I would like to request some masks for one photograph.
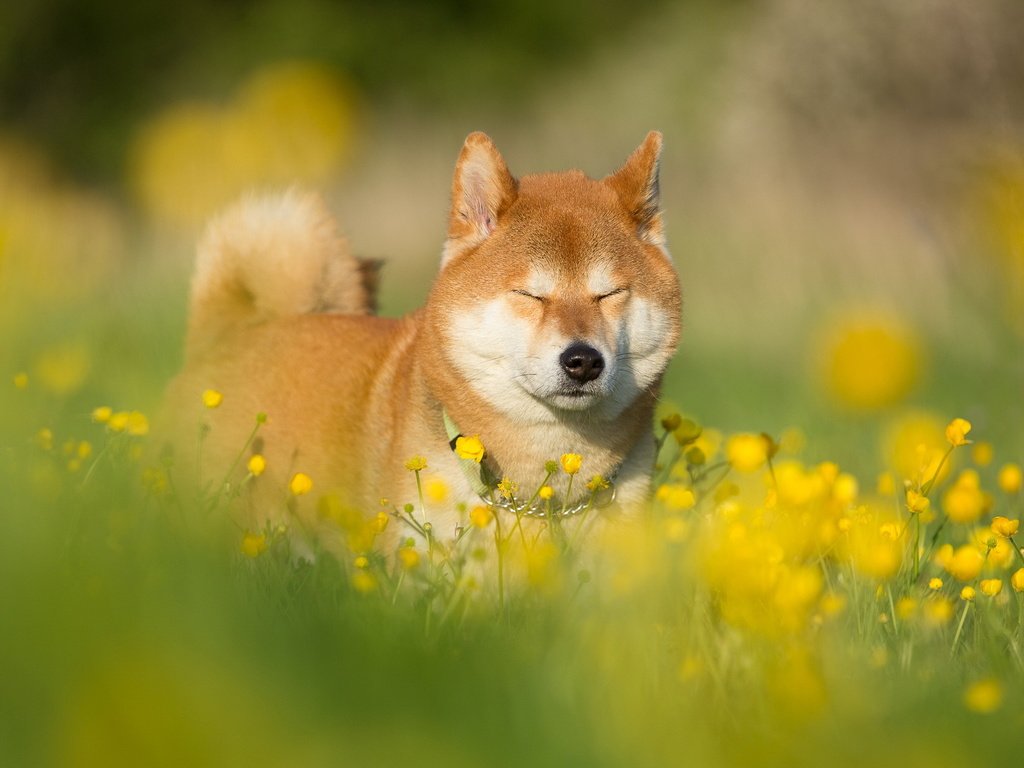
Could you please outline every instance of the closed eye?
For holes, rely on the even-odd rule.
[[[599,301],[616,296],[627,293],[629,289],[625,287],[621,287],[600,295],[596,297],[596,300]]]
[[[543,302],[545,301],[545,297],[540,296],[532,294],[527,291],[519,289],[515,289],[511,292],[514,294],[526,297],[538,301]]]

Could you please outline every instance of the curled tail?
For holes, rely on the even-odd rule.
[[[367,314],[373,311],[377,263],[356,260],[320,196],[293,189],[283,193],[244,197],[211,221],[199,243],[191,291],[186,358],[199,355],[227,333],[281,316],[321,312]]]

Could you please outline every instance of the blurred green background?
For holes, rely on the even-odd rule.
[[[112,473],[82,497],[36,458],[40,428],[54,429],[56,442],[87,437],[89,412],[99,404],[153,411],[178,366],[193,245],[207,216],[247,188],[303,183],[323,190],[358,254],[385,259],[382,311],[399,314],[423,301],[441,253],[452,165],[467,132],[484,129],[494,138],[515,174],[577,166],[596,177],[616,169],[651,128],[666,134],[661,183],[670,246],[684,287],[684,340],[666,381],[665,400],[710,425],[730,431],[802,432],[808,460],[834,459],[868,484],[908,446],[930,440],[953,415],[969,418],[992,466],[1024,457],[1024,6],[1015,0],[680,2],[465,2],[278,0],[174,3],[41,0],[0,5],[0,373],[0,478],[10,491],[0,503],[8,534],[0,540],[2,589],[0,751],[16,764],[132,764],[133,755],[170,755],[167,764],[334,764],[342,744],[348,762],[429,754],[438,764],[480,764],[481,754],[512,764],[529,754],[550,765],[664,764],[674,753],[627,716],[649,700],[642,654],[610,676],[622,698],[585,689],[588,660],[549,640],[566,628],[542,609],[521,635],[471,625],[448,650],[430,646],[401,617],[349,621],[337,608],[360,613],[326,563],[299,573],[262,572],[256,591],[217,555],[168,539],[150,509]],[[901,690],[880,711],[900,724],[894,751],[870,748],[893,764],[963,763],[931,734],[961,715],[933,704],[931,693]],[[842,724],[832,723],[783,747],[766,731],[742,748],[694,727],[691,749],[729,759],[813,765]],[[625,716],[593,742],[563,738],[583,699],[594,731],[607,711]],[[674,702],[645,725],[667,732],[701,711],[700,701]],[[164,726],[183,712],[197,713],[182,730]],[[133,735],[120,758],[106,751],[125,734]],[[854,724],[878,722],[861,701]],[[998,730],[990,723],[985,749],[997,750]],[[606,648],[638,639],[625,630]],[[468,732],[449,739],[438,724]],[[488,692],[486,706],[464,704]]]

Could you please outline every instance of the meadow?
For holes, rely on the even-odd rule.
[[[631,73],[662,71],[652,91],[677,94],[677,78],[696,71],[713,83],[637,111],[667,131],[663,181],[669,235],[685,294],[683,342],[666,380],[653,432],[660,445],[650,504],[639,522],[586,535],[600,504],[564,520],[525,519],[480,504],[461,508],[458,530],[433,530],[429,511],[451,503],[450,492],[416,456],[394,456],[421,480],[418,498],[383,500],[375,510],[340,509],[321,478],[292,474],[266,527],[248,530],[243,522],[248,491],[272,480],[253,443],[240,446],[236,467],[207,467],[199,484],[161,452],[157,419],[163,387],[180,365],[190,253],[204,217],[247,187],[299,183],[324,188],[355,243],[386,254],[382,310],[391,315],[419,304],[436,265],[450,165],[474,109],[387,130],[382,115],[401,125],[402,105],[371,114],[352,81],[317,63],[292,60],[255,69],[216,100],[170,101],[117,131],[127,144],[118,192],[74,180],[43,146],[0,135],[0,765],[142,765],[733,766],[962,766],[1016,764],[1024,750],[1024,399],[1024,162],[1010,119],[943,122],[934,105],[984,89],[916,87],[940,67],[887,58],[897,108],[846,109],[856,79],[836,67],[827,82],[791,78],[779,39],[817,40],[781,11],[758,29],[757,42],[723,65],[733,12],[704,12],[713,34],[681,12],[640,31],[646,46],[619,50],[620,79],[593,76],[566,101],[562,79],[523,116],[486,112],[506,136],[513,172],[578,163],[595,173],[636,142],[634,121],[615,117],[592,136],[554,131],[557,120],[597,126],[610,98],[627,114],[646,96]],[[291,506],[297,495],[311,496],[331,532],[312,555],[293,548]],[[587,457],[566,453],[549,463],[600,498],[604,481],[587,472]],[[801,97],[825,105],[826,129],[795,128]],[[197,451],[228,393],[205,390]],[[504,485],[505,494],[544,499],[545,490]],[[843,56],[820,19],[822,47]],[[934,60],[955,56],[936,37]]]

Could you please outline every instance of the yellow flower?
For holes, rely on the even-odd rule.
[[[969,523],[978,519],[985,510],[989,502],[984,492],[980,489],[978,475],[976,471],[972,469],[962,471],[952,486],[947,490],[942,499],[942,507],[951,521],[961,523]]]
[[[93,409],[91,416],[92,421],[96,423],[104,424],[109,422],[113,414],[112,408],[108,406],[100,406]]]
[[[425,457],[421,456],[414,456],[405,461],[405,467],[410,471],[416,472],[421,471],[427,467],[427,462]]]
[[[912,390],[918,381],[923,364],[922,346],[913,329],[899,316],[869,309],[862,311],[848,311],[834,319],[820,342],[815,359],[820,361],[819,376],[824,389],[839,405],[851,410],[868,411],[877,410],[899,402]]]
[[[609,483],[601,474],[595,474],[586,484],[586,488],[592,492],[595,493],[601,490],[607,489],[609,487]]]
[[[538,494],[539,498],[546,501],[551,499],[554,494],[554,490],[552,486],[548,485],[544,485],[538,490]]]
[[[149,425],[147,417],[139,411],[129,411],[126,416],[126,421],[124,429],[129,435],[138,436],[143,436],[149,433]]]
[[[680,446],[687,445],[693,443],[699,439],[703,432],[702,427],[691,419],[681,419],[673,431],[674,438]]]
[[[1014,536],[1018,531],[1020,520],[1011,520],[1003,516],[996,516],[991,523],[991,530],[998,535],[1008,538]]]
[[[359,569],[354,572],[351,579],[352,586],[357,591],[364,594],[373,593],[377,588],[377,580],[372,573],[367,570]]]
[[[398,549],[398,556],[401,566],[406,570],[411,570],[419,565],[421,557],[418,551],[412,547],[404,546]]]
[[[36,443],[43,451],[50,451],[53,446],[53,434],[51,429],[47,428],[41,428],[36,434]]]
[[[504,476],[501,481],[497,484],[497,489],[502,497],[507,500],[511,500],[514,494],[518,489],[518,485],[509,478]]]
[[[969,586],[965,586],[961,589],[960,596],[962,600],[970,602],[974,600],[976,596],[976,591],[973,587]]]
[[[998,485],[1003,492],[1009,494],[1014,494],[1019,493],[1024,483],[1024,473],[1019,465],[1012,463],[1008,463],[1001,468],[998,474],[997,481]]]
[[[485,449],[478,435],[460,436],[456,439],[455,451],[458,456],[463,459],[468,459],[480,464],[485,454]]]
[[[111,414],[107,420],[107,427],[111,432],[119,433],[124,431],[128,422],[128,412],[119,411]]]
[[[423,489],[424,495],[429,502],[436,504],[442,504],[447,501],[449,494],[449,488],[443,477],[434,475],[426,478],[423,484]]]
[[[936,591],[941,590],[943,586],[943,580],[937,577],[934,577],[930,579],[928,586],[930,590]]]
[[[984,467],[990,464],[994,456],[994,449],[991,443],[985,441],[981,441],[974,444],[972,448],[972,460],[977,466]]]
[[[1011,579],[1010,579],[1012,588],[1017,592],[1024,592],[1024,568],[1020,568],[1012,574]]]
[[[355,558],[353,562],[354,567],[358,569],[365,569],[369,567],[369,559],[364,555],[360,555]]]
[[[478,528],[484,528],[488,526],[493,519],[493,513],[489,507],[481,505],[473,507],[470,511],[469,516],[471,524]]]
[[[254,559],[267,550],[268,546],[267,538],[265,534],[254,534],[246,531],[241,543],[241,551],[247,556]]]
[[[972,427],[970,422],[961,418],[955,418],[946,426],[945,435],[949,443],[955,447],[963,446],[968,444],[972,441],[967,440],[966,435],[971,431]]]
[[[932,626],[940,626],[948,622],[953,617],[955,610],[953,603],[949,600],[938,595],[934,595],[924,601],[922,605],[922,614],[926,623]]]
[[[996,678],[988,678],[971,683],[966,689],[963,695],[964,706],[971,711],[981,714],[991,714],[1001,707],[1003,699],[1003,686]]]
[[[255,477],[259,476],[265,471],[266,465],[266,460],[262,454],[257,453],[251,456],[247,464],[248,471]]]
[[[23,372],[19,372],[13,376],[13,383],[15,387],[20,390],[23,390],[27,388],[29,383],[29,378],[27,373]]]
[[[982,592],[989,597],[995,597],[1001,592],[1003,584],[1001,579],[994,578],[992,579],[984,579],[980,581],[979,585]]]
[[[695,506],[696,500],[694,493],[691,489],[682,485],[673,483],[660,486],[656,495],[657,499],[663,503],[667,509],[681,511],[688,510]]]
[[[583,459],[579,454],[573,453],[567,453],[562,455],[560,460],[561,466],[565,473],[572,475],[578,473],[582,465]]]
[[[930,505],[930,501],[927,497],[912,489],[908,489],[906,493],[906,501],[908,509],[915,514],[926,512]]]
[[[206,389],[202,394],[202,401],[205,407],[209,409],[214,409],[221,405],[223,398],[222,392],[212,389]]]
[[[756,470],[768,459],[768,446],[764,436],[750,433],[740,433],[730,437],[726,446],[726,453],[729,463],[740,472],[751,472]]]
[[[954,551],[949,560],[945,565],[946,571],[962,582],[970,582],[979,575],[984,564],[984,556],[976,547],[969,545],[963,545]]]
[[[313,482],[309,475],[299,472],[294,474],[289,483],[289,489],[292,494],[296,496],[300,496],[308,493],[313,488]]]

